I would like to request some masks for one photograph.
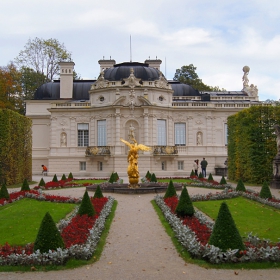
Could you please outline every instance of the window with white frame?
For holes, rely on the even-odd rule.
[[[228,127],[226,122],[224,125],[224,133],[225,141],[225,145],[228,145]]]
[[[89,144],[89,124],[83,123],[82,124],[78,124],[78,146],[84,147],[82,146],[88,146]]]
[[[100,146],[105,146],[107,145],[107,141],[106,124],[106,120],[100,120],[98,121],[97,122],[98,134],[98,138],[97,145]]]
[[[103,163],[102,162],[98,162],[98,171],[102,171],[103,169]]]
[[[166,120],[157,120],[157,124],[158,140],[157,138],[158,145],[165,146],[166,146],[167,141],[166,140]]]
[[[86,171],[86,162],[80,162],[80,171]]]
[[[186,144],[186,127],[185,123],[175,123],[174,129],[175,133],[175,145],[178,146],[185,146]]]
[[[178,161],[178,170],[184,170],[184,161]]]
[[[166,170],[166,162],[164,161],[162,162],[161,163],[162,170]]]

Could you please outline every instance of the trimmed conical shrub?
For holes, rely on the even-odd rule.
[[[117,172],[115,172],[114,175],[114,182],[117,182],[119,178],[119,176]]]
[[[151,176],[151,182],[157,182],[157,179],[155,174],[154,172]]]
[[[221,250],[226,251],[229,249],[234,249],[245,250],[245,247],[241,237],[233,219],[230,212],[226,202],[222,202],[219,211],[212,233],[209,240],[209,244],[220,248]]]
[[[5,183],[3,183],[0,191],[0,199],[3,198],[7,199],[8,201],[10,197]]]
[[[269,199],[272,198],[272,195],[269,187],[267,182],[265,180],[262,186],[262,188],[260,192],[260,197],[265,199]]]
[[[212,174],[210,173],[208,177],[208,181],[213,181],[214,180]]]
[[[66,176],[64,175],[66,174],[63,174],[61,180],[67,180]]]
[[[73,176],[71,172],[70,172],[68,176],[68,179],[73,179]]]
[[[87,191],[85,191],[81,204],[79,208],[78,213],[80,215],[85,215],[92,216],[96,214],[95,210],[92,204],[89,196]]]
[[[183,189],[184,190],[182,190],[178,204],[175,210],[175,213],[180,217],[193,216],[194,214],[194,208],[191,200],[185,185]]]
[[[98,185],[94,194],[93,198],[103,198],[104,197],[102,192],[100,186]]]
[[[246,192],[246,189],[244,184],[242,180],[243,179],[239,179],[237,184],[236,191]]]
[[[200,171],[198,178],[204,178],[201,172]]]
[[[193,169],[190,174],[190,176],[195,176],[195,173]]]
[[[39,183],[39,186],[45,186],[45,182],[43,178],[42,177]]]
[[[145,176],[146,178],[150,178],[150,174],[151,175],[149,171],[150,170],[148,170]]]
[[[58,182],[57,175],[55,174],[52,180],[54,182]]]
[[[21,188],[21,191],[29,191],[30,189],[27,179],[24,179],[24,181]]]
[[[168,186],[168,187],[164,196],[164,199],[170,197],[176,196],[177,195],[176,190],[175,188],[172,180],[170,180]]]
[[[62,238],[57,228],[55,223],[52,218],[48,211],[44,217],[42,221],[35,241],[34,246],[34,251],[38,250],[42,253],[46,253],[50,250],[55,250],[59,248],[65,248],[64,243]]]
[[[113,183],[117,181],[116,178],[118,176],[117,173],[112,172],[111,177],[110,175],[109,183]]]
[[[225,178],[224,177],[223,175],[220,181],[220,184],[223,185],[223,184],[227,184],[227,182]]]

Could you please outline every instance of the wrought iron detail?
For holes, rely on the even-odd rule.
[[[85,153],[87,157],[88,156],[96,156],[111,155],[110,148],[109,146],[88,146]]]
[[[153,149],[153,155],[177,155],[178,153],[178,151],[177,146],[154,146]]]

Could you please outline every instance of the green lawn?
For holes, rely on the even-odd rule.
[[[193,181],[189,179],[172,179],[172,182],[175,183],[185,183],[187,184]],[[169,183],[170,181],[170,179],[157,179],[158,182],[165,182]]]
[[[24,245],[31,242],[34,242],[36,238],[41,222],[46,212],[49,212],[56,223],[63,218],[75,208],[75,204],[62,203],[58,203],[42,201],[38,201],[33,199],[28,199],[26,198],[1,207],[0,208],[0,244],[4,245],[6,241],[11,245]]]
[[[230,210],[231,214],[240,233],[242,237],[246,237],[249,232],[251,232],[261,238],[267,238],[274,242],[279,242],[280,234],[280,210],[273,208],[251,200],[242,197],[237,198],[225,200]],[[217,200],[215,201],[208,201],[194,202],[193,205],[213,219],[216,219],[219,211],[220,205],[224,200]]]
[[[93,184],[97,184],[101,183],[108,182],[108,180],[104,180],[94,179],[96,180],[90,179],[85,179],[81,180],[73,180],[72,182],[79,184],[89,183]]]

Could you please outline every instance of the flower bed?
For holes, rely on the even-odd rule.
[[[86,260],[92,257],[103,230],[106,218],[110,214],[114,199],[113,197],[96,198],[91,200],[94,205],[96,213],[95,217],[88,217],[87,215],[77,216],[78,208],[66,219],[61,220],[58,225],[65,244],[65,249],[58,248],[56,251],[50,251],[47,253],[42,253],[38,250],[34,252],[32,243],[25,246],[11,246],[7,243],[0,247],[0,265],[33,265],[64,264],[69,258],[82,259]],[[81,199],[68,198],[68,201],[63,197],[45,195],[36,191],[32,191],[19,194],[14,193],[14,197],[17,197],[7,203],[11,203],[16,200],[26,197],[42,200],[46,200],[58,202],[68,202],[76,203],[81,202]]]
[[[205,259],[212,263],[242,262],[257,261],[280,261],[280,242],[273,246],[269,240],[262,240],[255,236],[249,234],[244,243],[247,249],[241,252],[237,249],[230,249],[224,252],[219,248],[207,243],[213,228],[214,224],[213,222],[208,220],[204,214],[197,210],[193,218],[180,220],[174,213],[178,201],[178,197],[171,198],[164,200],[162,196],[156,195],[155,200],[162,211],[167,221],[169,222],[179,241],[193,257]],[[231,190],[226,190],[221,193],[202,195],[196,195],[191,197],[192,201],[221,199],[237,197],[241,195],[275,207],[280,208],[280,201],[275,198],[270,201],[266,199],[261,199],[258,193],[251,191],[244,193]]]

